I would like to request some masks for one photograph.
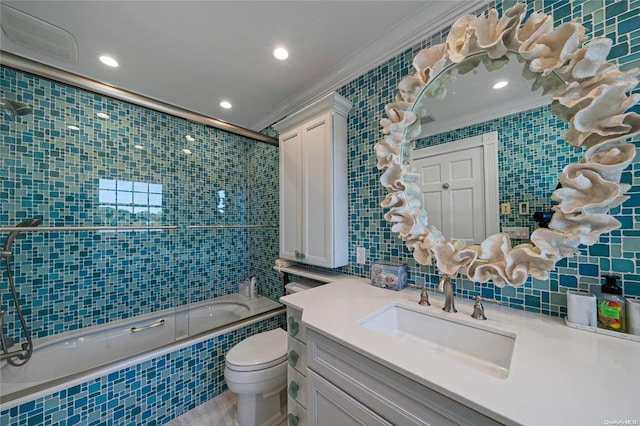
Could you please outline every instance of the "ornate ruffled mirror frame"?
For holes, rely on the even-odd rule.
[[[416,72],[401,81],[396,101],[385,106],[386,117],[380,121],[384,138],[375,145],[378,169],[385,170],[379,181],[389,191],[381,206],[389,209],[384,218],[392,224],[392,231],[402,237],[418,264],[429,265],[435,259],[437,270],[452,277],[461,274],[476,282],[492,281],[499,286],[524,284],[528,276],[544,280],[560,259],[575,255],[581,245],[589,246],[596,243],[600,235],[620,227],[620,222],[608,214],[610,209],[619,206],[628,198],[625,194],[631,186],[620,182],[622,172],[635,158],[635,145],[626,140],[640,132],[640,115],[627,111],[640,100],[640,95],[626,96],[638,83],[639,69],[622,72],[618,66],[605,61],[613,43],[607,38],[596,38],[585,44],[585,27],[572,21],[554,28],[552,17],[542,13],[532,13],[525,21],[526,5],[517,3],[500,17],[494,8],[481,16],[465,15],[454,23],[444,43],[420,51],[412,61]],[[512,247],[507,234],[494,234],[478,245],[468,246],[461,240],[446,240],[442,233],[428,223],[427,211],[416,196],[421,193],[417,181],[420,175],[412,168],[411,153],[415,144],[413,140],[420,132],[420,117],[426,113],[421,105],[421,96],[438,96],[444,92],[437,78],[453,65],[484,56],[498,62],[510,52],[518,54],[524,64],[523,76],[533,80],[533,89],[541,88],[553,96],[551,110],[558,118],[570,124],[564,140],[572,146],[586,148],[583,157],[578,163],[565,166],[559,178],[562,188],[555,190],[551,198],[557,202],[548,228],[537,228],[531,235],[531,242]],[[471,66],[477,66],[483,59],[470,61]],[[560,78],[547,79],[551,74]]]

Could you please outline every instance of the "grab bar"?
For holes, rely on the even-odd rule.
[[[166,320],[162,319],[158,321],[145,326],[139,327],[132,327],[130,332],[134,333],[146,330],[152,328],[164,325],[165,321]]]
[[[241,228],[239,229],[246,228],[274,228],[280,226],[276,224],[266,224],[264,225],[193,225],[187,226],[187,229],[226,229]]]
[[[132,230],[174,230],[180,228],[177,226],[47,226],[41,226],[39,227],[0,227],[0,232],[10,232],[14,231],[29,232],[60,232],[91,231]]]

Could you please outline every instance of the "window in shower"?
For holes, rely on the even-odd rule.
[[[99,208],[104,224],[112,226],[152,226],[161,225],[162,207],[163,197],[161,184],[127,181],[123,180],[99,179]]]

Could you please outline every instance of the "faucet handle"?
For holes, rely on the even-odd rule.
[[[475,298],[476,302],[475,303],[473,312],[471,315],[472,318],[480,320],[485,320],[487,319],[484,313],[484,308],[481,302],[482,298],[480,296],[476,296]]]
[[[424,306],[430,306],[430,305],[427,292],[426,291],[426,285],[423,285],[422,288],[420,295],[419,305]]]
[[[407,287],[418,289],[421,289],[420,298],[418,304],[422,306],[430,306],[428,295],[426,291],[426,285],[418,286],[420,285],[411,284],[407,284]]]
[[[499,305],[501,305],[501,301],[496,299],[492,299],[486,298],[480,296],[476,296],[475,299],[478,300],[478,299],[484,302],[487,302]]]

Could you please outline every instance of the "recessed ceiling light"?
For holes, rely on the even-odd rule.
[[[142,145],[136,144],[138,145],[134,145],[135,148],[139,150],[145,149],[144,148],[144,146]]]
[[[66,127],[70,130],[78,131],[81,129],[78,127],[73,125],[69,125]]]
[[[500,89],[505,87],[509,84],[508,81],[499,81],[493,85],[493,89]]]
[[[100,112],[101,113],[96,113],[97,117],[104,119],[108,119],[111,117],[108,114]]]
[[[222,108],[229,109],[232,107],[232,104],[228,101],[225,100],[220,102],[220,105]]]
[[[182,149],[182,151],[186,154],[192,154],[192,151],[188,149],[184,148],[186,149]]]
[[[188,135],[185,136],[186,140],[190,142],[191,142],[195,141],[195,137],[194,139],[192,136],[188,134]]]
[[[118,67],[119,65],[117,61],[113,58],[109,56],[103,55],[99,57],[99,60],[106,65],[112,67]]]
[[[282,47],[278,47],[273,51],[273,55],[278,59],[280,60],[284,60],[288,58],[289,54],[287,50],[286,49]]]

